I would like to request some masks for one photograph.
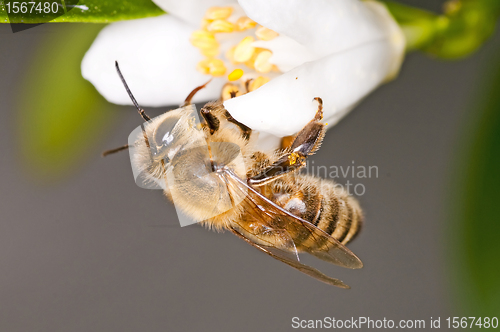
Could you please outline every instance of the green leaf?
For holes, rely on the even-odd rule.
[[[17,142],[22,164],[29,174],[44,182],[49,182],[68,174],[85,160],[90,151],[95,152],[92,148],[103,134],[110,121],[116,107],[104,100],[90,83],[82,78],[80,68],[82,58],[103,25],[74,24],[62,27],[57,34],[50,34],[40,41],[40,49],[33,53],[36,55],[26,72],[24,82],[20,87],[17,106],[15,112],[18,116],[17,128],[18,136]]]
[[[487,69],[489,77],[488,84],[483,90],[481,97],[472,111],[478,120],[468,122],[465,134],[467,141],[461,142],[461,148],[464,153],[465,164],[453,186],[456,191],[452,208],[455,213],[449,228],[454,237],[450,254],[453,259],[455,269],[452,278],[457,297],[462,303],[463,313],[469,316],[497,317],[500,312],[500,130],[500,68],[498,61],[499,51],[493,61]]]
[[[58,17],[50,22],[83,22],[102,23],[156,16],[166,13],[150,0],[80,0],[77,7],[72,9],[62,16]],[[24,23],[45,23],[42,16],[35,12],[24,14],[21,18]],[[9,21],[6,10],[2,2],[0,5],[0,22],[5,23],[9,23]]]
[[[443,14],[436,14],[392,1],[382,0],[385,4],[402,29],[406,38],[408,51],[419,49],[433,56],[445,59],[459,59],[469,55],[477,50],[495,31],[496,22],[500,14],[500,0],[474,0],[448,1]]]
[[[436,15],[430,12],[391,1],[384,1],[385,5],[402,29],[406,37],[407,49],[408,51],[422,48],[430,43],[434,37],[436,32]]]

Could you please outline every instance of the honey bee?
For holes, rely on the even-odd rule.
[[[180,109],[166,112],[152,120],[136,102],[116,62],[117,72],[139,113],[146,122],[141,126],[142,134],[133,144],[135,151],[131,159],[133,166],[141,170],[148,180],[158,182],[170,180],[164,191],[165,195],[186,214],[209,228],[217,230],[228,230],[252,246],[274,258],[310,276],[328,284],[344,288],[351,288],[340,280],[328,276],[316,269],[300,262],[298,253],[308,253],[320,259],[346,268],[357,269],[363,266],[361,260],[345,246],[359,232],[363,219],[362,212],[356,199],[330,181],[298,172],[305,164],[307,156],[312,155],[319,148],[325,133],[325,125],[320,122],[322,118],[322,99],[316,98],[318,109],[314,117],[294,138],[290,146],[273,153],[266,153],[256,150],[252,130],[232,117],[220,101],[207,103],[200,111],[205,123],[197,125],[193,124],[191,99],[204,85],[198,87],[191,92]],[[104,155],[124,150],[132,146],[126,145],[119,148],[107,151]]]

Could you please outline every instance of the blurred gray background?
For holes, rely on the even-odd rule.
[[[319,263],[321,270],[350,284],[351,290],[337,289],[318,282],[257,251],[229,233],[217,234],[196,225],[182,228],[178,225],[175,210],[158,191],[140,189],[134,184],[127,152],[101,159],[100,151],[125,144],[129,133],[141,122],[133,108],[124,108],[93,156],[70,179],[48,186],[36,185],[24,174],[16,158],[15,114],[11,113],[15,86],[41,36],[52,33],[62,25],[43,25],[14,35],[7,25],[0,25],[0,150],[0,331],[291,331],[292,318],[309,319],[367,317],[374,319],[424,319],[428,330],[430,318],[458,315],[449,296],[449,263],[446,256],[447,207],[448,191],[459,141],[472,115],[467,113],[483,67],[500,44],[498,32],[475,56],[454,63],[437,61],[420,54],[409,54],[398,79],[378,89],[326,135],[322,148],[312,159],[315,165],[351,165],[378,166],[379,178],[355,179],[366,186],[366,194],[359,199],[366,213],[366,225],[359,237],[349,246],[366,263],[362,270],[350,270]],[[25,98],[30,98],[30,91],[24,91]]]

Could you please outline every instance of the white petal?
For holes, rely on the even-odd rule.
[[[395,78],[399,72],[404,59],[406,44],[406,40],[403,31],[394,19],[384,4],[377,1],[366,0],[365,3],[373,12],[373,13],[379,17],[379,20],[383,25],[384,32],[386,37],[390,42],[390,46],[392,50],[394,60],[392,66],[387,75],[386,80],[387,81]]]
[[[270,63],[277,65],[281,72],[285,72],[305,63],[311,61],[316,60],[318,56],[309,51],[306,47],[300,44],[294,40],[284,35],[281,35],[269,41],[264,41],[260,40],[253,43],[253,46],[268,49],[273,53],[272,57],[269,59]]]
[[[258,23],[279,33],[290,37],[320,56],[325,56],[332,53],[348,49],[367,42],[378,39],[384,36],[384,21],[361,1],[356,0],[239,0],[240,4],[250,18]]]
[[[100,33],[86,54],[82,62],[82,75],[93,84],[100,93],[109,101],[113,103],[127,105],[131,102],[116,72],[114,64],[115,60],[119,62],[120,68],[139,104],[143,106],[161,106],[179,104],[184,100],[191,90],[209,80],[209,76],[201,74],[195,69],[197,62],[203,58],[197,49],[190,44],[189,39],[192,29],[190,25],[170,15],[165,15],[157,17],[113,23],[104,28]],[[212,81],[208,86],[197,94],[194,101],[199,102],[218,98],[223,82],[222,78]]]
[[[312,99],[316,97],[321,97],[324,103],[324,118],[337,121],[361,99],[381,83],[386,77],[394,61],[392,52],[387,40],[373,42],[302,65],[276,78],[253,92],[226,101],[224,105],[234,118],[255,130],[271,133],[277,136],[284,136],[291,135],[297,132],[313,118],[317,109],[317,105]]]
[[[226,6],[238,4],[236,0],[153,0],[153,2],[168,13],[178,17],[190,23],[195,27],[199,26],[204,15],[207,9],[214,6]]]

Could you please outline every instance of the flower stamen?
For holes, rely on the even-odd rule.
[[[262,50],[264,51],[259,52],[254,62],[254,66],[256,70],[257,71],[261,73],[267,73],[271,71],[274,65],[270,63],[269,60],[273,53],[267,50]]]
[[[242,31],[250,29],[255,28],[256,24],[256,22],[245,16],[244,17],[240,17],[236,22],[236,25],[239,31]]]
[[[239,85],[237,85],[233,83],[227,83],[223,86],[222,90],[221,99],[224,101],[242,95],[238,86]]]
[[[240,42],[236,47],[234,51],[234,60],[237,62],[245,62],[251,59],[251,58],[255,51],[255,47],[251,45],[255,40],[252,36],[248,36],[241,40]]]
[[[228,33],[232,32],[236,29],[235,28],[234,24],[226,20],[222,19],[217,19],[219,20],[215,20],[208,24],[209,25],[205,28],[210,32],[217,33],[225,32],[223,33]]]
[[[273,39],[277,37],[279,34],[274,31],[263,26],[259,26],[257,29],[255,35],[256,33],[257,38],[261,40],[268,41]]]
[[[233,12],[233,8],[231,7],[212,7],[207,10],[207,11],[205,15],[205,18],[210,20],[225,19],[229,18]]]
[[[270,81],[270,80],[268,77],[260,76],[250,82],[249,85],[249,89],[248,87],[249,92],[251,92],[257,89],[263,85]]]
[[[214,34],[208,31],[202,30],[197,30],[192,33],[190,40],[193,46],[194,46],[201,49],[218,48],[219,47],[219,43],[218,42],[215,38]]]
[[[221,97],[224,100],[255,90],[269,81],[270,77],[256,76],[260,73],[267,73],[280,70],[270,62],[273,53],[269,50],[252,46],[257,39],[267,41],[277,37],[278,33],[261,25],[257,27],[257,23],[248,17],[244,16],[233,19],[233,7],[210,7],[201,21],[201,29],[192,33],[190,41],[206,58],[197,64],[197,70],[204,74],[220,77],[225,75],[228,70],[227,80],[235,83],[228,83],[224,86]],[[221,45],[215,36],[220,33],[239,33],[253,29],[254,36],[246,35],[238,44],[224,49],[225,54],[219,59]],[[234,67],[247,66],[250,70],[246,72],[241,68]]]
[[[226,71],[226,68],[223,61],[219,59],[205,59],[201,61],[200,61],[197,66],[197,70],[205,74],[209,74],[215,77],[219,77],[224,75]]]

